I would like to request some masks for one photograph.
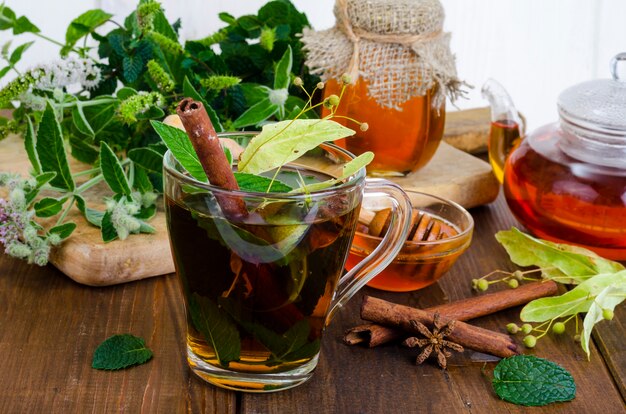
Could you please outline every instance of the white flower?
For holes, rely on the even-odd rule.
[[[48,89],[63,88],[75,84],[79,84],[84,87],[90,89],[97,86],[101,78],[101,70],[90,60],[72,57],[65,59],[57,60],[47,64],[37,66],[29,72],[35,82],[33,86],[37,89]]]
[[[271,103],[278,106],[282,106],[285,104],[288,97],[288,91],[285,87],[285,89],[271,90],[269,92],[269,96],[268,96]]]

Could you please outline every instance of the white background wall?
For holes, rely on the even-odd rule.
[[[626,0],[441,0],[446,12],[445,30],[452,32],[452,50],[456,54],[459,76],[476,87],[469,93],[469,99],[458,102],[460,109],[485,105],[479,91],[483,82],[490,77],[497,79],[508,89],[520,110],[526,114],[530,129],[557,119],[555,104],[559,92],[570,85],[589,79],[609,76],[608,63],[612,55],[626,50]],[[90,8],[98,7],[115,14],[120,22],[137,3],[133,0],[6,0],[6,4],[19,15],[26,14],[47,36],[63,40],[66,28],[71,20]],[[216,15],[223,10],[237,16],[256,12],[265,0],[163,0],[164,7],[170,19],[181,18],[183,23],[182,34],[185,39],[200,38],[219,29],[222,25]],[[332,11],[334,0],[292,0],[297,8],[306,13],[315,29],[330,28],[335,23]],[[25,56],[23,67],[54,58],[59,48],[38,39]],[[12,37],[6,32],[0,32],[0,45]],[[29,39],[25,35],[13,43],[18,44]],[[0,81],[1,86],[8,78]]]

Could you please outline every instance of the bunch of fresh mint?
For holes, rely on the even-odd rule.
[[[284,120],[302,111],[310,97],[291,82],[296,74],[309,83],[318,82],[306,69],[299,35],[309,20],[287,0],[270,1],[255,14],[236,18],[224,13],[218,15],[227,25],[216,33],[203,39],[181,43],[178,34],[180,22],[168,22],[159,2],[151,0],[141,0],[136,9],[121,22],[101,9],[88,10],[69,23],[64,41],[49,39],[25,16],[18,16],[8,7],[0,5],[0,29],[13,31],[14,39],[3,46],[0,55],[7,65],[0,69],[0,79],[16,75],[0,89],[0,108],[11,110],[11,118],[0,117],[0,140],[10,133],[18,133],[25,137],[25,145],[32,167],[32,177],[21,178],[6,173],[0,184],[9,188],[8,195],[0,201],[0,240],[8,253],[38,264],[45,264],[50,247],[70,236],[76,225],[67,219],[71,206],[77,206],[90,223],[101,228],[103,241],[122,239],[133,233],[153,231],[146,221],[154,215],[156,194],[162,189],[161,165],[166,147],[149,122],[172,112],[179,101],[186,96],[203,101],[217,131],[259,127],[267,121]],[[16,45],[22,33],[29,33],[58,46],[60,58],[23,71],[16,67],[33,42]],[[104,180],[114,193],[105,200],[106,210],[86,206],[83,192]],[[75,171],[68,155],[89,166]],[[44,229],[41,218],[53,223]],[[45,190],[45,197],[37,196]]]

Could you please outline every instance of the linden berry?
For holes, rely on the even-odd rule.
[[[523,342],[524,344],[527,348],[531,348],[535,347],[537,340],[535,336],[531,335],[528,335],[523,338]]]
[[[478,289],[478,279],[472,279],[472,288],[476,290]]]
[[[516,270],[512,275],[515,279],[519,281],[523,280],[523,274],[520,270]]]
[[[532,325],[531,325],[527,323],[521,326],[521,331],[525,334],[529,334],[532,330]]]
[[[340,102],[340,100],[338,96],[334,94],[332,94],[326,99],[328,99],[328,103],[332,106],[338,106]]]
[[[293,85],[299,87],[303,85],[303,81],[302,78],[298,77],[295,77],[293,81]]]
[[[343,84],[347,85],[351,83],[352,81],[351,76],[347,74],[343,74],[341,77],[341,80]]]
[[[577,342],[581,342],[581,336],[580,334],[576,334],[574,337],[574,341]]]
[[[368,123],[365,122],[360,124],[360,130],[364,132],[368,130],[369,128],[369,127]]]
[[[488,281],[484,279],[480,279],[479,281],[478,279],[477,286],[478,290],[482,291],[486,291],[488,289],[489,285]]]
[[[556,322],[552,327],[552,329],[553,333],[558,334],[563,334],[565,331],[565,324],[562,322]]]
[[[519,285],[519,284],[518,280],[514,279],[510,279],[508,282],[509,287],[513,289],[517,288]]]
[[[318,90],[319,89],[323,89],[325,85],[324,84],[323,82],[318,82],[316,86]]]
[[[520,329],[518,325],[514,323],[510,323],[506,325],[507,331],[512,334],[516,334]]]
[[[614,317],[614,311],[610,309],[603,309],[602,315],[605,320],[612,320]]]

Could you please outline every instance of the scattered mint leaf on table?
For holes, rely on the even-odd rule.
[[[504,359],[497,365],[494,371],[493,387],[498,396],[504,400],[515,404],[527,406],[541,406],[556,402],[561,402],[573,400],[576,394],[576,386],[573,378],[569,372],[560,366],[548,360],[529,355],[520,355]]]
[[[144,363],[151,359],[153,355],[151,350],[146,348],[144,340],[138,337],[128,334],[122,334],[120,335],[115,335],[107,339],[97,347],[94,353],[92,363],[92,368],[103,370],[116,370]]]

